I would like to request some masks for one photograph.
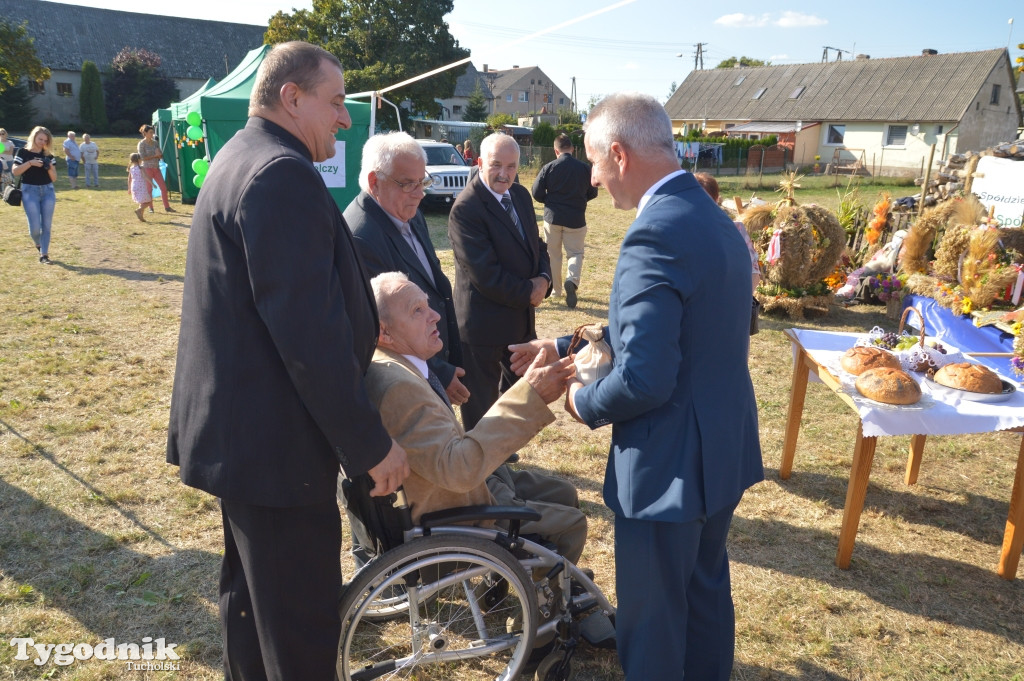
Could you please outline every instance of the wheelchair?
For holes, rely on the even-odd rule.
[[[439,679],[515,681],[528,665],[537,667],[530,677],[539,681],[564,681],[570,677],[572,657],[580,640],[581,620],[598,613],[614,618],[614,609],[589,575],[536,537],[522,536],[519,531],[522,522],[539,520],[538,512],[524,507],[468,506],[424,514],[415,527],[402,489],[388,497],[369,497],[368,477],[342,481],[341,491],[354,533],[374,554],[344,587],[340,600],[342,629],[337,670],[340,681],[367,681],[373,679]],[[503,520],[508,529],[461,524]],[[538,652],[547,655],[537,664]]]

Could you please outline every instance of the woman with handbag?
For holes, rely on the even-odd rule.
[[[47,128],[36,126],[30,133],[27,145],[15,153],[12,174],[21,180],[22,204],[29,223],[29,232],[39,254],[39,262],[43,264],[51,264],[48,253],[55,202],[54,182],[56,178],[55,160],[51,150],[52,144],[52,135]]]

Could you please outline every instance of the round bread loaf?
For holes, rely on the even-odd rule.
[[[884,367],[866,370],[858,377],[855,383],[856,388],[860,394],[870,399],[887,404],[904,405],[914,404],[919,401],[922,395],[920,387],[910,375],[899,369]]]
[[[1002,383],[997,374],[983,366],[967,362],[947,364],[936,371],[934,381],[944,386],[972,392],[991,394],[998,394],[1002,392]]]
[[[900,361],[895,355],[881,348],[866,346],[856,346],[849,349],[842,357],[840,363],[842,369],[854,375],[860,375],[871,369],[884,367],[900,369]]]

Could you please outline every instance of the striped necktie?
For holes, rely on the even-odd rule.
[[[454,411],[450,401],[437,375],[432,371],[428,371],[427,382],[434,391],[451,410]]]
[[[513,209],[512,201],[509,194],[504,194],[501,200],[501,204],[514,223],[522,239],[525,241],[525,233],[521,223],[517,215]]]

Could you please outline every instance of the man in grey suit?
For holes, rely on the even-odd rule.
[[[450,282],[443,271],[430,238],[425,219],[419,209],[426,188],[432,180],[426,173],[426,153],[411,136],[402,131],[372,136],[363,148],[359,181],[362,192],[345,208],[344,217],[352,231],[363,266],[371,278],[386,272],[401,271],[427,295],[430,307],[440,316],[438,327],[443,348],[428,361],[429,369],[439,378],[452,405],[462,405],[471,395],[460,379],[466,374],[462,366],[462,350]]]
[[[342,217],[314,165],[334,156],[336,132],[349,127],[342,67],[333,55],[308,43],[293,42],[276,45],[261,64],[253,87],[247,124],[217,154],[197,202],[189,240],[176,371],[171,402],[167,460],[179,466],[182,481],[220,498],[226,546],[219,580],[225,678],[231,681],[333,681],[341,629],[337,601],[341,588],[341,523],[336,497],[338,470],[349,477],[368,473],[375,483],[373,495],[390,494],[409,473],[405,451],[388,435],[362,381],[375,347],[379,321],[371,290]]]
[[[735,630],[726,541],[733,513],[745,489],[763,479],[755,398],[747,364],[750,298],[749,257],[739,232],[691,175],[681,170],[675,157],[670,120],[663,107],[651,96],[621,93],[607,97],[589,112],[584,145],[592,164],[592,184],[607,189],[618,209],[638,211],[621,244],[610,297],[607,339],[614,355],[610,373],[588,385],[570,383],[566,405],[571,414],[593,429],[611,423],[613,428],[603,496],[615,516],[615,536],[618,652],[627,680],[672,679],[728,681],[732,668]],[[514,347],[513,370],[544,342]]]

